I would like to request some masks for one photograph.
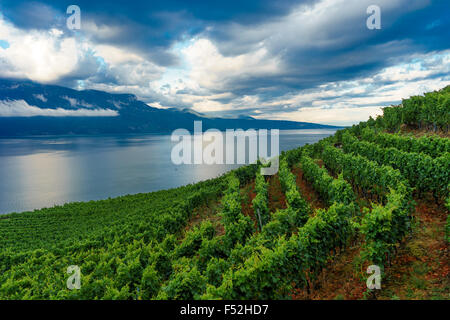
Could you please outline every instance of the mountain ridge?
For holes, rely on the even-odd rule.
[[[5,79],[0,79],[0,136],[51,135],[140,133],[169,133],[178,128],[184,128],[190,131],[193,130],[193,121],[202,121],[204,130],[213,128],[221,130],[236,128],[246,129],[337,129],[342,127],[303,122],[255,119],[249,116],[241,116],[234,118],[211,117],[187,108],[181,109],[172,108],[164,109],[153,107],[138,99],[134,94],[124,93],[111,93],[92,89],[82,90],[77,90],[55,85],[40,84],[36,82]]]

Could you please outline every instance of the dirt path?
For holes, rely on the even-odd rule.
[[[252,220],[254,224],[255,232],[259,231],[258,230],[258,224],[253,208],[252,202],[253,200],[256,196],[255,186],[255,182],[253,180],[252,182],[248,184],[241,189],[241,204],[242,212],[245,216],[249,216]]]
[[[300,165],[294,166],[292,171],[296,178],[296,183],[299,188],[301,196],[310,204],[313,209],[322,208],[320,209],[326,208],[326,204],[320,199],[320,197],[311,184],[304,179],[303,172]]]
[[[283,209],[287,208],[285,196],[282,190],[281,185],[278,174],[276,175],[270,176],[269,181],[268,195],[269,201],[269,209],[270,213],[274,213],[277,209]]]

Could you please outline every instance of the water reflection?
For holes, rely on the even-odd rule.
[[[71,137],[50,137],[10,139],[0,139],[0,213],[18,212],[76,201],[98,200],[121,195],[148,192],[175,187],[215,177],[231,169],[238,167],[238,165],[174,165],[170,158],[173,145],[169,136],[147,135],[124,135],[121,136]],[[312,130],[280,131],[280,151],[287,150],[309,143],[313,143],[334,133],[334,131]]]

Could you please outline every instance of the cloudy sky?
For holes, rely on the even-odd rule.
[[[373,0],[231,1],[134,1],[128,0],[102,1],[98,0],[40,1],[0,0],[0,77],[32,80],[37,82],[57,84],[77,89],[96,89],[112,92],[132,92],[151,106],[187,108],[210,115],[221,116],[249,115],[258,118],[291,120],[344,125],[355,123],[380,113],[380,107],[398,103],[405,97],[441,88],[450,84],[450,0]],[[67,6],[77,4],[81,10],[81,30],[67,29]],[[381,29],[369,30],[366,25],[367,9],[372,4],[381,8]]]

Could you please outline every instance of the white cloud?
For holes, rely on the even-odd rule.
[[[150,107],[160,109],[168,109],[171,107],[163,106],[158,102],[150,104],[146,104]]]
[[[441,74],[450,74],[450,50],[439,52],[434,52],[424,55],[417,55],[410,58],[411,61],[386,68],[379,73],[376,78],[377,81],[390,81],[394,82],[403,81],[413,81],[419,79],[424,79]]]
[[[141,63],[145,60],[138,55],[132,52],[127,51],[123,49],[111,45],[107,45],[101,44],[103,45],[96,45],[94,48],[97,54],[103,58],[107,63],[116,65],[123,63],[136,62]]]
[[[79,106],[87,108],[94,108],[97,107],[93,105],[86,102],[82,100],[82,101],[77,100],[77,99],[66,96],[62,96],[61,98],[66,100],[70,103],[71,107],[79,107]]]
[[[189,75],[190,80],[193,80],[201,87],[214,90],[221,90],[225,89],[228,81],[253,76],[257,76],[272,75],[281,72],[280,61],[275,57],[270,57],[266,49],[262,48],[252,52],[230,57],[226,57],[222,55],[214,44],[209,39],[194,39],[191,44],[182,50],[181,52],[191,68]]]
[[[117,116],[119,115],[117,111],[108,109],[85,109],[69,110],[60,108],[54,109],[43,109],[33,106],[29,105],[26,101],[22,100],[0,100],[0,117],[28,117],[37,116],[60,117],[104,117]]]
[[[0,39],[6,39],[10,45],[8,49],[4,50],[0,50],[0,65],[1,75],[5,77],[24,78],[42,82],[48,82],[57,80],[64,75],[74,71],[82,57],[84,49],[79,46],[74,38],[61,38],[62,31],[54,29],[46,32],[33,30],[25,31],[18,29],[0,17]]]
[[[62,30],[52,29],[48,31],[36,30],[23,30],[16,27],[0,16],[0,39],[6,39],[9,44],[9,48],[0,51],[0,72],[2,77],[15,78],[24,78],[43,83],[56,82],[67,77],[73,77],[85,80],[92,78],[93,82],[103,81],[129,85],[136,85],[149,88],[149,82],[161,77],[163,68],[157,66],[136,53],[117,47],[109,45],[98,45],[90,41],[88,37],[66,36]]]
[[[311,122],[340,125],[349,125],[367,120],[369,116],[373,117],[381,113],[381,108],[394,104],[400,103],[402,99],[440,89],[450,84],[450,49],[440,52],[433,52],[421,55],[414,55],[403,60],[407,61],[391,67],[384,68],[373,76],[349,81],[330,82],[311,89],[301,91],[274,98],[267,101],[259,101],[251,106],[258,109],[254,116],[263,119],[276,119]],[[289,111],[285,111],[286,107]]]
[[[341,125],[345,126],[367,120],[370,116],[375,117],[382,114],[382,111],[380,107],[371,107],[355,108],[345,107],[337,108],[317,107],[319,108],[310,107],[308,108],[302,108],[297,111],[291,112],[282,112],[274,114],[267,118],[277,120],[289,120],[334,125]],[[266,118],[256,115],[255,118]]]
[[[78,105],[78,101],[74,98],[72,98],[67,96],[63,96],[60,98],[67,100],[70,104],[72,107],[76,107]]]
[[[294,91],[284,95],[263,99],[259,94],[239,96],[227,91],[214,94],[210,90],[202,91],[193,84],[197,84],[194,77],[188,78],[192,74],[187,73],[181,84],[176,77],[172,77],[171,85],[162,96],[166,96],[174,101],[181,102],[191,106],[196,111],[213,115],[233,115],[236,111],[247,112],[257,118],[315,122],[326,124],[349,125],[367,120],[369,116],[375,116],[381,113],[381,108],[393,104],[400,103],[403,98],[442,88],[450,84],[449,70],[450,66],[450,50],[403,57],[403,63],[382,69],[374,75],[350,80],[331,82],[325,83],[314,88]],[[210,77],[202,83],[210,84],[227,80],[225,71],[221,76],[221,68],[217,68],[220,72],[213,74],[214,68],[212,67],[209,75],[206,69],[201,70],[202,77]],[[187,93],[177,93],[181,89],[192,89]],[[170,105],[166,100],[164,105]]]
[[[37,99],[38,99],[44,102],[47,102],[47,98],[42,94],[34,94],[33,96]]]

